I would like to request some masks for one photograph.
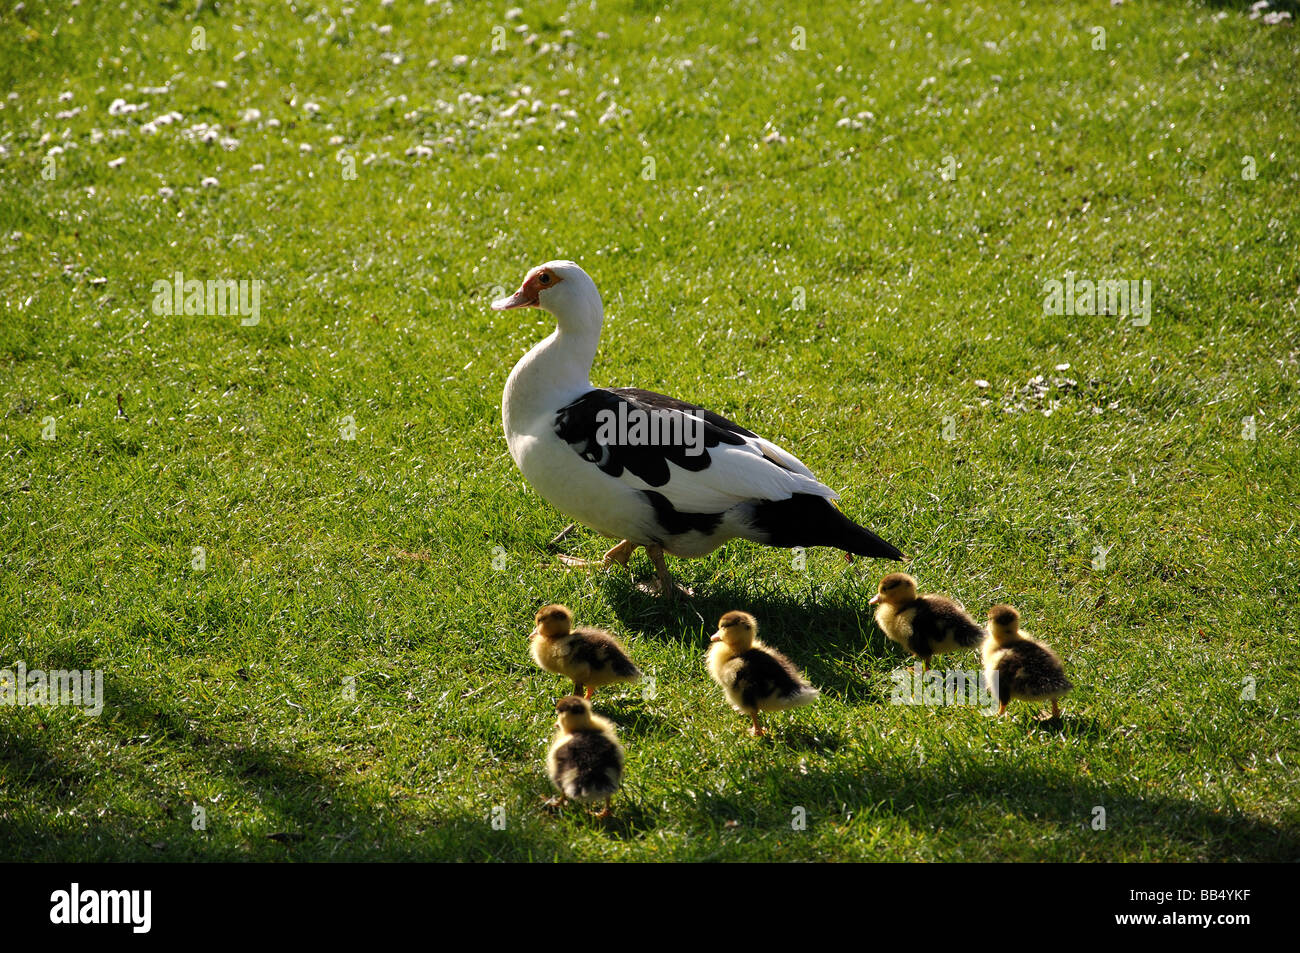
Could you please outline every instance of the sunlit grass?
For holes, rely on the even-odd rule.
[[[758,5],[728,14],[642,3],[538,4],[511,21],[493,5],[352,4],[52,5],[0,12],[0,274],[0,665],[105,669],[105,712],[0,708],[0,836],[11,859],[388,858],[698,860],[1297,859],[1297,411],[1297,33],[1248,18],[1247,5],[1176,3]],[[664,606],[635,591],[630,575],[566,573],[545,544],[567,521],[530,491],[506,454],[498,408],[508,368],[551,327],[539,311],[492,313],[485,304],[541,260],[575,258],[598,281],[608,314],[595,382],[660,389],[723,413],[794,451],[841,494],[844,510],[908,552],[922,587],[960,597],[975,614],[1006,600],[1062,655],[1075,685],[1062,726],[1038,726],[1027,707],[996,723],[969,709],[891,706],[892,673],[905,659],[876,629],[867,602],[885,565],[814,550],[800,569],[789,554],[740,543],[674,569],[700,593],[692,605]],[[536,607],[555,600],[619,634],[656,685],[597,697],[627,745],[628,773],[613,825],[543,811],[545,747],[562,682],[532,666],[524,642]],[[825,693],[814,707],[771,718],[772,738],[754,741],[704,672],[703,651],[718,615],[743,607]],[[154,314],[152,285],[180,271],[188,278],[263,281],[260,317]],[[1076,277],[1152,281],[1153,318],[1044,314],[1044,283]],[[593,557],[608,543],[580,532],[565,545]]]

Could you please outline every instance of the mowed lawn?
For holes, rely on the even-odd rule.
[[[1297,375],[1300,370],[1300,119],[1297,24],[1252,18],[1247,3],[753,3],[733,12],[645,2],[467,4],[406,2],[81,4],[0,5],[0,669],[103,669],[104,711],[0,706],[0,841],[6,859],[925,860],[1294,860],[1300,857]],[[530,490],[506,453],[498,404],[510,366],[553,326],[542,311],[491,312],[487,303],[548,258],[574,258],[596,279],[607,309],[595,383],[647,387],[703,404],[787,447],[841,494],[844,511],[907,551],[922,588],[960,598],[977,617],[1004,601],[1063,656],[1075,685],[1061,724],[1040,724],[1027,704],[996,721],[970,707],[891,704],[903,653],[876,628],[867,601],[890,564],[732,543],[702,561],[672,561],[695,600],[664,604],[633,587],[652,567],[638,554],[630,573],[565,571],[547,541],[569,522]],[[564,681],[536,669],[526,651],[534,610],[554,600],[620,636],[654,684],[599,694],[596,709],[617,723],[629,759],[613,822],[546,810],[545,752]],[[706,639],[726,610],[746,609],[824,692],[815,706],[770,717],[771,736],[753,740],[703,668]],[[1151,314],[1046,314],[1049,281],[1150,281]],[[165,313],[153,285],[183,278],[261,282],[258,314]],[[595,557],[609,542],[582,530],[563,545]],[[972,653],[943,658],[940,668],[975,669]]]

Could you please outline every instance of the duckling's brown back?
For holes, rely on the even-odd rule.
[[[1027,639],[1014,643],[1003,650],[1002,655],[997,664],[999,700],[1005,701],[1017,696],[1028,696],[1038,698],[1065,694],[1073,688],[1072,684],[1065,675],[1062,662],[1051,649],[1033,640]]]
[[[580,629],[574,632],[569,652],[570,659],[574,662],[588,666],[594,671],[608,671],[621,678],[635,678],[641,674],[638,668],[631,660],[621,645],[611,634],[599,629]]]
[[[761,701],[773,698],[787,698],[797,695],[806,688],[806,683],[800,678],[794,665],[780,653],[768,648],[754,647],[738,655],[735,660],[740,663],[737,673],[735,688],[746,706],[754,707]]]
[[[598,730],[575,732],[554,752],[555,780],[567,797],[581,800],[605,797],[615,792],[620,784],[625,754],[618,742]]]
[[[963,648],[979,647],[987,633],[960,606],[945,597],[927,594],[908,607],[915,610],[911,620],[912,635],[910,647],[915,654],[922,656],[930,654],[929,650],[937,646],[954,644]]]

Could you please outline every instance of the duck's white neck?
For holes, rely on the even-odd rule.
[[[539,426],[552,427],[554,412],[591,389],[590,373],[599,342],[602,316],[598,297],[593,308],[588,306],[558,317],[558,328],[520,359],[509,376],[503,393],[502,416],[506,435],[512,446],[516,436],[530,433]]]

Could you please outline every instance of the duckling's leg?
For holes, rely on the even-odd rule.
[[[611,803],[612,801],[612,795],[606,798],[606,803],[603,809],[595,815],[597,818],[604,819],[612,817]]]
[[[643,584],[638,587],[653,594],[673,598],[694,596],[693,590],[676,583],[668,569],[664,557],[662,545],[654,544],[649,544],[644,547],[647,555],[655,566],[657,578],[654,585]]]
[[[588,686],[586,690],[585,698],[589,700],[593,699],[596,692],[595,687]]]
[[[584,688],[583,684],[574,680],[574,686],[573,695],[581,697],[584,696]]]
[[[566,803],[567,800],[564,794],[559,794],[551,797],[544,802],[544,806],[548,808],[555,809],[562,808]]]
[[[1006,711],[1007,707],[1007,701],[1001,701],[999,709],[996,716],[1000,717],[1003,716]]]
[[[756,713],[751,714],[752,726],[751,733],[756,737],[760,737],[766,733],[760,724],[757,713]]]

